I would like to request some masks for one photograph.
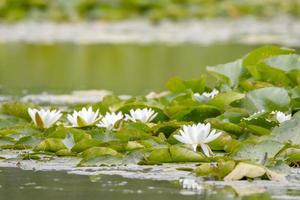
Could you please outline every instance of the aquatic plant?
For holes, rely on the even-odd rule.
[[[40,128],[49,128],[55,124],[61,117],[62,116],[61,112],[56,110],[51,110],[53,111],[42,109],[38,110],[36,109],[28,108],[28,113],[30,116],[35,125]]]
[[[215,81],[207,80],[207,75],[201,75],[198,79],[190,80],[183,80],[178,77],[171,78],[166,85],[168,91],[149,97],[140,96],[123,99],[116,95],[108,95],[99,102],[92,105],[71,105],[57,106],[55,111],[30,109],[38,107],[52,108],[54,105],[36,105],[29,103],[7,101],[0,104],[0,149],[25,149],[27,153],[21,153],[19,157],[23,159],[43,159],[43,155],[52,156],[74,156],[81,159],[79,166],[101,166],[143,164],[183,163],[192,162],[198,164],[183,170],[188,170],[199,176],[209,176],[217,179],[232,180],[262,178],[280,181],[289,173],[289,166],[298,167],[300,162],[300,56],[292,49],[273,46],[263,46],[232,62],[215,66],[207,67],[208,77],[213,76]],[[204,101],[200,101],[195,98],[196,93],[209,97]],[[35,125],[29,122],[31,118]],[[197,151],[198,145],[202,150]],[[58,110],[65,110],[61,114]]]
[[[133,122],[142,121],[140,122],[146,123],[151,122],[157,115],[154,110],[145,108],[143,109],[130,110],[130,114],[125,114],[125,120],[129,120]]]
[[[87,108],[89,109],[83,108],[79,111],[75,111],[71,114],[68,114],[67,118],[70,124],[74,127],[83,127],[93,125],[97,123],[100,120],[101,116],[99,116],[99,110],[96,110],[95,113],[92,109],[92,107]]]
[[[106,113],[104,116],[97,125],[99,127],[105,128],[109,130],[112,130],[117,122],[123,119],[124,116],[123,116],[122,112],[118,112],[117,114],[113,112],[109,113]]]
[[[196,152],[198,144],[199,145],[200,145],[202,149],[204,154],[209,157],[213,154],[211,150],[207,144],[218,138],[222,133],[220,132],[216,132],[216,130],[211,130],[211,126],[210,123],[204,124],[198,123],[200,124],[188,125],[184,125],[182,129],[179,131],[180,135],[174,135],[174,138],[183,143],[191,145],[194,151]]]

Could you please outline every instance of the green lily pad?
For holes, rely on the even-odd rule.
[[[83,139],[77,143],[72,147],[72,151],[78,153],[83,151],[92,147],[100,146],[100,145],[102,142],[98,140],[94,139]]]
[[[291,54],[295,52],[295,51],[291,49],[283,48],[275,46],[267,45],[269,46],[264,46],[260,48],[258,48],[249,53],[248,54],[243,60],[243,64],[242,65],[247,68],[247,69],[253,77],[258,78],[260,76],[257,69],[258,65],[258,64],[263,62],[268,58],[273,56],[280,55]]]
[[[225,181],[230,181],[239,180],[243,178],[254,178],[261,177],[266,174],[269,179],[275,181],[285,181],[285,179],[284,175],[279,174],[274,171],[272,171],[262,166],[248,163],[245,163],[241,162],[235,167],[231,173],[230,173],[225,177],[224,178]]]
[[[206,163],[202,164],[194,170],[197,176],[208,176],[217,177],[218,179],[222,179],[227,175],[233,170],[235,166],[235,162],[230,160],[231,161],[221,161],[213,163]]]
[[[246,95],[241,93],[235,92],[228,92],[224,93],[219,93],[218,95],[208,102],[209,104],[217,107],[222,109],[223,110],[230,106],[230,104],[236,101],[243,99],[245,96]]]
[[[274,128],[270,136],[270,139],[283,143],[289,143],[293,145],[300,145],[300,118],[295,115],[294,116],[291,120],[283,122],[279,126]]]
[[[86,160],[91,158],[100,156],[107,155],[117,156],[119,153],[116,151],[110,148],[104,147],[93,147],[91,148],[90,148],[81,153],[81,156]]]
[[[271,66],[286,72],[293,71],[291,70],[298,69],[299,71],[300,67],[300,56],[295,54],[291,54],[287,55],[280,55],[271,57],[265,60],[265,63]]]
[[[284,111],[288,110],[290,103],[290,99],[288,93],[284,88],[274,87],[269,87],[267,88],[263,88],[254,90],[247,93],[245,99],[244,104],[245,108],[252,112],[255,112],[263,110],[266,111],[273,111],[277,110],[280,111]]]
[[[9,128],[28,124],[27,121],[21,118],[16,117],[8,115],[0,115],[0,129],[5,128]]]
[[[153,136],[149,133],[150,129],[148,126],[142,123],[132,123],[130,122],[127,124],[121,129],[116,133],[116,137],[121,141],[128,141],[139,140],[148,139],[152,137]]]
[[[208,72],[214,76],[219,80],[226,83],[232,87],[235,87],[239,84],[239,80],[242,75],[243,75],[244,71],[244,69],[242,65],[242,61],[240,58],[239,60],[232,62],[215,66],[208,66],[206,69]]]
[[[66,148],[63,142],[62,143],[62,139],[54,138],[49,138],[42,141],[42,142],[38,144],[35,148],[36,151],[43,151],[56,152],[62,149],[65,149]]]
[[[173,146],[168,147],[170,148],[161,148],[153,150],[150,155],[146,158],[150,163],[162,163],[181,162],[196,162],[205,161],[208,159],[201,153],[193,152],[192,150],[182,147],[175,145]]]
[[[259,162],[265,158],[265,156],[270,159],[274,158],[276,155],[285,145],[279,142],[270,140],[266,140],[258,143],[242,143],[240,147],[232,156],[235,160],[250,160],[255,162]]]
[[[178,93],[184,92],[187,90],[191,90],[194,92],[202,93],[205,89],[206,78],[207,77],[203,76],[201,78],[197,80],[193,80],[185,81],[178,77],[174,77],[168,80],[166,86],[171,92]]]

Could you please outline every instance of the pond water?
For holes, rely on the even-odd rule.
[[[195,199],[195,197],[188,195],[186,196],[181,193],[180,187],[166,181],[148,181],[130,179],[126,179],[119,176],[85,176],[73,175],[62,172],[43,172],[23,171],[19,169],[14,169],[2,168],[0,175],[0,196],[4,196],[8,199],[16,199],[31,200],[38,197],[45,199],[70,199],[74,200],[87,199],[91,200],[96,199],[141,199],[171,199],[175,200],[184,199]],[[212,200],[216,198],[208,198]]]
[[[279,198],[267,192],[258,194],[254,194],[242,197],[238,197],[232,188],[228,187],[217,187],[213,189],[206,189],[197,192],[190,190],[184,189],[176,182],[129,179],[123,178],[120,176],[110,176],[106,175],[96,176],[88,176],[68,174],[66,172],[48,171],[27,171],[14,168],[0,168],[0,199],[4,197],[11,200],[18,199],[26,200],[43,199],[50,199],[79,200],[86,199],[90,200],[99,199],[111,200],[116,199],[133,200],[138,199],[149,200],[147,199],[165,200],[169,199],[176,200],[194,200],[198,199],[205,200],[214,200],[221,199],[225,200],[234,199],[244,199],[253,200],[257,199],[262,200],[274,199],[282,199],[286,194],[290,194],[290,198],[297,199],[292,197],[297,194],[297,193],[282,189],[283,190],[278,191],[282,196]]]
[[[166,82],[170,77],[177,75],[184,78],[196,78],[205,71],[205,66],[225,63],[239,58],[258,46],[252,46],[232,44],[219,44],[208,46],[202,46],[190,44],[182,44],[173,46],[164,44],[139,45],[135,44],[123,44],[119,45],[109,44],[104,44],[84,45],[67,43],[43,44],[9,43],[0,44],[0,93],[20,94],[23,90],[32,93],[39,93],[45,91],[59,93],[65,93],[73,90],[90,89],[104,89],[111,90],[118,94],[144,94],[147,92],[155,90],[163,90]]]
[[[186,78],[197,78],[200,74],[205,72],[205,66],[225,63],[239,58],[258,46],[231,44],[218,44],[207,46],[184,44],[173,46],[162,44],[143,45],[131,44],[114,45],[110,44],[81,45],[68,43],[60,44],[42,44],[6,43],[0,45],[0,94],[20,94],[25,91],[29,93],[39,93],[44,91],[58,93],[64,93],[81,89],[104,89],[111,90],[118,94],[144,94],[152,90],[163,90],[165,82],[171,77],[176,75]],[[85,176],[52,171],[27,171],[14,168],[0,168],[0,198],[29,200],[36,199],[62,199],[66,200],[97,199],[104,199],[109,200],[118,199],[131,200],[144,198],[144,200],[151,199],[163,200],[168,199],[203,199],[207,200],[222,199],[247,199],[251,200],[258,199],[297,199],[300,194],[299,187],[293,188],[274,187],[262,193],[242,197],[238,197],[236,191],[229,186],[217,186],[213,188],[206,188],[199,192],[182,189],[181,185],[176,182],[129,179],[118,176]]]

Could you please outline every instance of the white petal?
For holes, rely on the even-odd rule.
[[[222,133],[223,132],[217,132],[219,133],[212,134],[207,137],[204,143],[209,143],[218,138]]]
[[[190,141],[186,140],[186,138],[180,135],[174,135],[173,137],[177,140],[185,144],[190,144]]]
[[[197,152],[197,146],[199,145],[195,144],[192,144],[193,151],[196,152]]]
[[[201,147],[204,154],[208,157],[212,156],[210,155],[211,151],[208,145],[206,144],[201,144]]]
[[[35,113],[37,112],[36,109],[34,109],[28,108],[28,113],[33,121],[35,122]]]

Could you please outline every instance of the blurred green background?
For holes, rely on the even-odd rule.
[[[32,19],[39,20],[48,19],[59,21],[97,20],[118,20],[131,18],[146,18],[154,21],[158,21],[164,19],[170,19],[175,20],[195,18],[199,19],[209,17],[238,17],[248,15],[252,15],[260,17],[271,17],[280,13],[295,16],[300,16],[300,0],[210,0],[0,0],[0,19],[4,21],[14,21],[22,19]]]
[[[116,44],[92,43],[88,44],[54,41],[48,44],[35,42],[13,41],[3,41],[0,33],[0,94],[6,94],[39,93],[44,91],[58,93],[63,93],[80,89],[108,89],[120,94],[142,94],[154,90],[163,90],[165,82],[171,77],[176,75],[185,78],[196,78],[205,71],[205,66],[219,64],[231,61],[241,57],[258,45],[235,44],[231,42],[215,43],[203,45],[188,43],[180,43],[170,44],[160,43],[140,44],[136,43]],[[176,24],[180,19],[182,23],[187,19],[201,20],[210,18],[233,19],[239,19],[245,16],[255,16],[256,20],[272,18],[281,15],[291,16],[297,23],[300,12],[300,0],[174,0],[0,0],[0,31],[5,32],[6,25],[23,24],[11,32],[13,36],[28,34],[33,39],[40,36],[29,32],[23,32],[22,26],[27,26],[26,21],[35,21],[37,26],[45,22],[54,22],[62,24],[62,28],[65,23],[73,24],[82,24],[86,22],[95,21],[107,22],[107,25],[115,21],[143,19],[142,22],[168,20]],[[72,37],[72,32],[68,32],[66,37]],[[155,26],[155,22],[149,24]],[[225,30],[225,36],[229,31]],[[221,26],[220,32],[224,31]],[[56,31],[50,29],[51,33]]]
[[[2,93],[19,94],[26,90],[31,93],[37,93],[45,91],[57,93],[65,93],[73,90],[86,89],[106,89],[111,90],[119,94],[142,94],[155,90],[163,90],[166,82],[171,76],[179,76],[185,78],[198,78],[200,74],[205,72],[205,66],[218,64],[231,61],[237,59],[256,47],[251,45],[219,44],[209,46],[208,47],[190,44],[182,44],[173,46],[169,46],[165,44],[151,44],[147,45],[127,44],[92,44],[88,45],[70,44],[65,43],[48,45],[38,44],[12,43],[8,43],[0,45],[0,81]]]

